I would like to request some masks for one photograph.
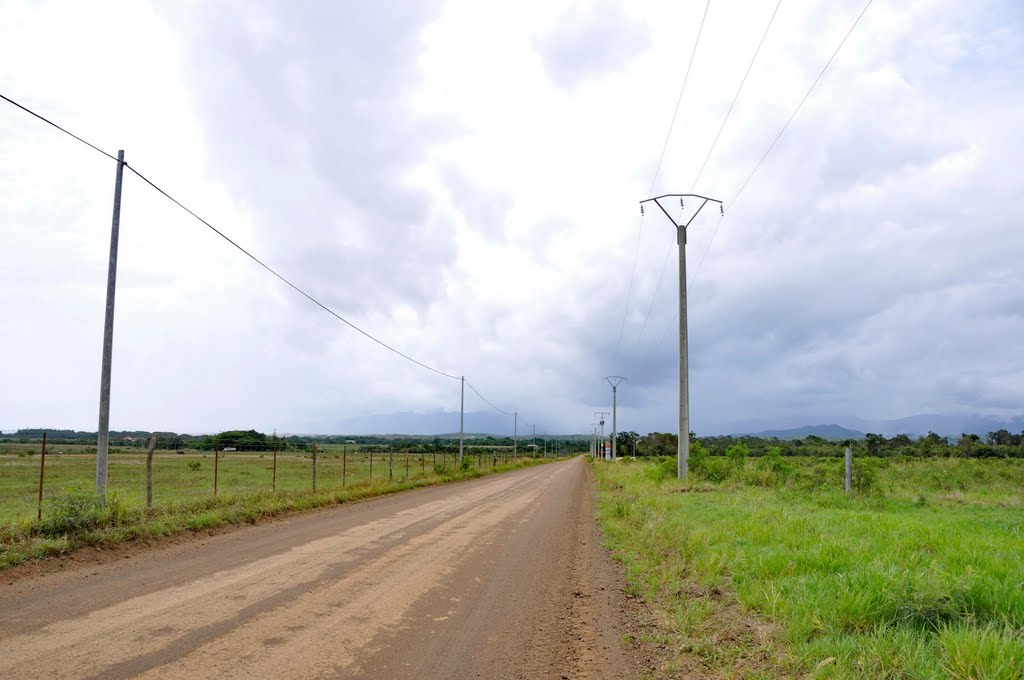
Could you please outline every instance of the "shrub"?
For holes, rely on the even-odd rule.
[[[200,469],[201,465],[200,461],[196,460],[192,460],[187,463],[189,469],[193,471],[197,471]]]
[[[724,481],[729,478],[733,470],[732,464],[727,460],[720,457],[708,457],[704,463],[700,472],[709,481],[718,483]]]
[[[700,472],[703,468],[709,456],[709,454],[700,441],[694,441],[690,443],[689,460],[689,469],[694,472]]]
[[[96,529],[124,524],[130,517],[130,509],[113,494],[104,505],[101,497],[95,493],[76,489],[58,496],[51,501],[48,516],[34,527],[35,533],[50,537],[71,536],[80,535]]]
[[[733,467],[738,469],[744,467],[749,456],[749,448],[745,442],[737,442],[726,449],[726,458]]]
[[[647,469],[646,474],[654,482],[659,484],[677,475],[677,463],[676,459],[668,456],[660,456],[655,459],[654,464]]]
[[[878,460],[874,459],[861,457],[854,459],[852,473],[852,482],[853,490],[859,493],[866,494],[870,494],[879,491],[878,472],[882,466]]]

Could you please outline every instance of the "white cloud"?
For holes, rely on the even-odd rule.
[[[128,161],[343,315],[423,362],[469,377],[491,401],[549,429],[581,429],[610,398],[599,377],[614,371],[631,376],[620,392],[620,426],[642,430],[675,428],[674,239],[667,221],[652,214],[643,220],[637,273],[618,365],[612,366],[637,234],[637,203],[649,186],[703,7],[659,2],[536,2],[504,6],[452,0],[359,7],[287,6],[271,2],[155,8],[146,4],[7,3],[0,6],[0,89],[108,149],[125,148]],[[733,207],[735,193],[862,7],[860,0],[826,3],[786,1],[697,190],[727,200],[728,213],[690,293],[693,424],[699,429],[765,415],[848,413],[882,418],[941,408],[1011,414],[1024,397],[1019,256],[1024,243],[1019,163],[1023,16],[1011,1],[968,7],[942,0],[902,4],[877,0],[779,144]],[[126,178],[115,344],[113,425],[118,428],[327,430],[351,415],[457,409],[458,383],[428,373],[341,326],[130,175]],[[0,107],[0,304],[8,321],[1,367],[0,426],[94,426],[113,164],[9,106]],[[688,191],[774,6],[714,0],[655,191]],[[688,244],[689,270],[694,272],[718,218],[695,221]],[[637,352],[633,352],[667,252],[671,257]],[[468,393],[467,407],[487,409]]]

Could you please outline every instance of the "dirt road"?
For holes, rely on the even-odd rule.
[[[111,563],[77,565],[58,573],[10,579],[0,575],[0,678],[258,678],[631,678],[631,664],[621,642],[622,628],[615,572],[600,548],[592,518],[592,485],[587,464],[580,458],[467,482],[409,492],[144,551]]]

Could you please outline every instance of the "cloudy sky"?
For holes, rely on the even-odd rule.
[[[126,161],[346,319],[424,363],[467,379],[500,410],[517,411],[540,431],[583,431],[611,401],[604,374],[629,376],[619,393],[619,429],[675,430],[677,277],[674,230],[662,214],[639,215],[638,201],[653,193],[694,191],[725,200],[725,217],[708,208],[692,223],[688,246],[692,422],[699,434],[747,421],[796,422],[835,416],[886,418],[936,411],[1019,416],[1024,402],[1024,125],[1024,8],[1019,1],[876,0],[750,184],[738,191],[865,5],[865,0],[783,0],[747,81],[697,184],[696,178],[777,1],[712,0],[660,170],[656,171],[706,1],[485,2],[474,1],[101,3],[0,1],[0,90]],[[430,420],[457,431],[460,383],[421,368],[369,341],[295,293],[131,174],[125,173],[113,365],[112,428],[200,432],[239,427],[281,432],[410,431]],[[0,429],[44,426],[95,429],[114,162],[0,101],[0,312],[4,321],[0,371]],[[511,422],[466,390],[467,429],[511,430]]]

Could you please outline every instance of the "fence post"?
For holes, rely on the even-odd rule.
[[[421,463],[421,473],[426,471],[425,470],[425,452],[421,451],[420,453]]]
[[[219,457],[219,453],[218,449],[214,446],[215,459],[214,482],[214,495],[217,496],[218,494],[218,479]]]
[[[406,455],[406,461],[405,478],[407,481],[409,474],[409,462],[410,450],[411,449],[407,448]]]
[[[37,521],[41,521],[42,504],[44,488],[44,468],[45,464],[46,442],[47,433],[45,431],[43,434],[41,451],[39,483],[37,517]]]
[[[146,466],[146,478],[147,508],[152,508],[153,487],[152,480],[152,470],[153,456],[157,442],[156,433],[154,432],[151,437],[147,451]]]
[[[277,448],[276,445],[273,449],[273,456],[272,479],[272,492],[276,492],[276,479],[277,457]]]
[[[343,468],[342,483],[343,489],[346,484],[347,462],[347,446],[343,446]]]
[[[317,447],[316,442],[313,442],[311,446],[312,452],[312,490],[314,494],[316,492],[317,472]]]
[[[369,476],[368,481],[372,486],[372,472],[373,454],[372,447],[369,451]]]
[[[393,478],[393,448],[389,447],[388,458],[388,481],[391,482]]]
[[[845,447],[845,490],[848,496],[852,491],[852,450],[850,446]]]

